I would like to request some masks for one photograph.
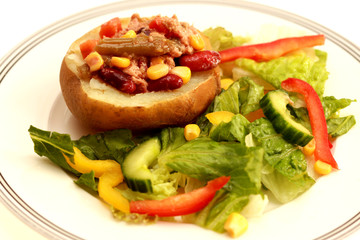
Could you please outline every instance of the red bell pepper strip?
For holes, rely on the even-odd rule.
[[[209,204],[214,197],[217,191],[221,189],[230,179],[230,177],[223,176],[210,181],[205,186],[188,193],[185,193],[173,196],[160,200],[152,200],[130,201],[130,212],[133,213],[146,214],[152,216],[167,217],[185,215],[193,213],[199,211]]]
[[[223,50],[219,52],[221,56],[221,63],[232,61],[240,58],[247,58],[252,59],[256,61],[266,61],[280,57],[292,51],[298,50],[304,48],[311,47],[319,45],[323,45],[325,41],[324,35],[310,35],[312,36],[292,37],[279,39],[271,42],[258,44],[240,46],[228,49]]]
[[[329,164],[334,168],[338,170],[338,166],[330,150],[328,134],[326,121],[323,109],[322,104],[319,97],[316,92],[311,85],[304,81],[299,79],[293,78],[289,78],[281,83],[281,87],[287,91],[296,92],[304,95],[309,115],[310,121],[311,126],[315,141],[315,150],[314,154],[315,156],[315,160],[319,160]]]

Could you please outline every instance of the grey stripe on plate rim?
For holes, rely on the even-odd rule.
[[[19,44],[0,60],[0,83],[4,80],[7,74],[17,62],[35,47],[48,38],[65,29],[72,26],[90,19],[103,15],[123,10],[136,9],[137,7],[154,6],[156,5],[197,4],[201,3],[211,5],[220,5],[250,10],[278,17],[306,28],[316,33],[325,35],[326,39],[331,41],[345,51],[360,63],[360,48],[351,42],[335,32],[317,23],[305,18],[283,10],[256,3],[239,0],[229,0],[225,1],[221,0],[181,0],[177,1],[157,0],[133,0],[113,3],[94,8],[69,16],[50,25],[33,34]],[[0,200],[5,205],[18,217],[29,226],[50,239],[75,240],[80,240],[81,238],[59,227],[42,216],[29,206],[10,186],[0,171]],[[360,228],[360,211],[346,222],[329,232],[314,239],[315,240],[328,240],[343,239]]]

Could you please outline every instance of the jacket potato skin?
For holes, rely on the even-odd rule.
[[[207,108],[214,98],[220,92],[219,73],[218,69],[210,71],[194,73],[192,78],[200,77],[204,79],[197,87],[174,98],[169,99],[165,98],[161,101],[154,102],[145,106],[117,106],[110,102],[106,102],[95,99],[88,96],[87,92],[83,89],[81,81],[67,66],[63,60],[60,73],[60,80],[63,97],[69,109],[75,117],[83,124],[91,128],[99,130],[107,130],[121,128],[126,128],[136,130],[158,128],[175,125],[180,126],[188,123],[192,121]],[[148,93],[142,93],[143,97],[146,98]]]
[[[136,99],[144,98],[141,104],[136,104],[136,100],[129,106],[127,101],[122,102],[109,100],[100,99],[91,94],[92,89],[88,87],[89,85],[89,80],[82,80],[74,67],[72,61],[68,56],[75,53],[80,43],[85,40],[91,38],[99,32],[99,27],[87,33],[73,43],[63,60],[60,71],[60,84],[63,97],[69,109],[76,119],[82,124],[95,130],[108,130],[121,128],[125,128],[133,130],[142,130],[166,127],[167,126],[182,126],[193,121],[197,117],[206,110],[209,105],[220,91],[220,71],[218,67],[209,71],[199,72],[193,72],[190,82],[180,88],[175,90],[175,95],[160,92],[156,93],[144,93],[136,94]],[[119,94],[131,101],[132,96],[116,90],[116,94]],[[192,88],[184,87],[192,81],[196,81],[196,85]],[[155,94],[160,94],[161,100],[150,97]]]

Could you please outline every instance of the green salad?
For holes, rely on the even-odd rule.
[[[224,79],[231,80],[230,84],[216,97],[205,113],[198,117],[195,124],[200,127],[200,134],[192,140],[186,140],[184,127],[170,127],[139,134],[135,134],[127,129],[120,129],[84,136],[74,141],[68,134],[46,131],[30,125],[29,132],[34,144],[36,153],[49,159],[64,170],[74,175],[76,184],[106,200],[108,196],[103,196],[99,193],[114,190],[126,204],[130,201],[130,210],[123,211],[116,205],[110,203],[114,217],[129,222],[143,223],[161,221],[180,221],[194,224],[221,233],[228,231],[242,232],[246,230],[246,218],[262,215],[268,203],[268,196],[279,204],[284,204],[298,197],[314,185],[321,174],[309,170],[314,164],[314,157],[304,154],[304,150],[313,138],[312,123],[303,97],[293,92],[284,90],[281,83],[290,78],[300,79],[311,85],[319,98],[324,111],[328,133],[332,141],[349,131],[356,123],[353,115],[343,116],[339,114],[340,110],[347,107],[356,100],[324,95],[326,82],[329,74],[326,68],[327,52],[312,48],[306,48],[269,60],[261,61],[245,58],[240,58],[220,65]],[[203,32],[210,40],[214,50],[218,51],[252,43],[250,37],[235,36],[222,27],[209,28]],[[116,162],[102,175],[93,170],[82,172],[73,167],[77,164],[77,158],[97,162],[104,160]],[[215,123],[208,117],[215,112],[230,114],[230,119]],[[110,175],[106,178],[106,172],[116,168],[117,164],[121,167],[121,177],[117,180]],[[110,190],[103,187],[112,185]],[[155,210],[161,205],[162,210]]]

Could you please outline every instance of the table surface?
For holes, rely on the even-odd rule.
[[[65,0],[59,1],[37,0],[26,1],[20,0],[13,0],[1,5],[0,23],[3,33],[8,33],[1,36],[0,41],[0,59],[14,47],[23,40],[42,28],[52,23],[70,15],[84,10],[115,1],[107,0],[100,1],[96,0]],[[307,18],[333,30],[354,43],[360,47],[360,32],[357,25],[360,21],[360,15],[358,11],[358,1],[354,0],[331,1],[323,0],[314,1],[314,0],[291,1],[285,0],[274,0],[270,1],[264,0],[253,0],[250,2],[255,2],[285,10]],[[45,239],[45,238],[25,224],[15,216],[0,202],[0,239]],[[360,239],[360,231],[359,231],[346,238],[350,240]]]

